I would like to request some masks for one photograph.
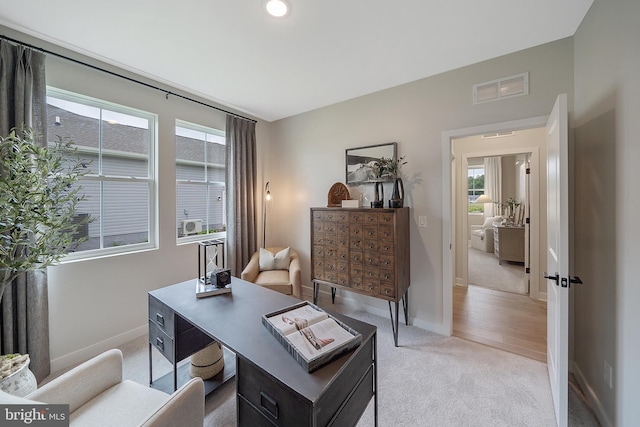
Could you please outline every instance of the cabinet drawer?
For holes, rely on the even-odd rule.
[[[350,240],[350,247],[351,249],[362,250],[364,245],[363,240],[362,238],[358,237],[352,237]]]
[[[158,328],[171,336],[174,334],[174,312],[166,306],[154,298],[149,295],[149,320],[156,324]]]
[[[322,218],[322,211],[314,211],[316,210],[312,211],[312,216],[314,220],[321,220]]]
[[[373,252],[377,252],[379,247],[378,241],[374,239],[365,239],[364,244],[364,250],[367,251]]]
[[[273,427],[274,424],[270,421],[258,410],[252,405],[241,395],[237,395],[237,401],[238,415],[237,426],[242,427]]]
[[[363,266],[364,264],[363,252],[359,251],[351,251],[349,255],[350,256],[350,260],[352,267],[359,266]]]
[[[380,275],[379,277],[381,281],[385,281],[391,283],[392,285],[395,281],[395,274],[394,270],[384,269],[380,269]]]
[[[335,212],[331,211],[326,211],[322,213],[322,216],[323,220],[328,221],[335,221]]]
[[[378,227],[376,226],[365,226],[364,229],[364,235],[366,239],[378,239]]]
[[[238,356],[236,381],[237,385],[237,393],[262,414],[267,419],[279,426],[295,426],[310,425],[311,417],[311,405],[296,394],[282,386],[262,371]],[[298,369],[292,359],[292,369]]]
[[[379,292],[381,296],[391,298],[395,298],[396,293],[395,291],[395,287],[393,283],[385,282],[381,281],[380,283]]]
[[[313,223],[313,229],[314,233],[318,234],[319,233],[323,233],[324,227],[324,221],[319,220],[315,220]]]
[[[332,221],[325,221],[323,225],[323,229],[325,236],[336,235],[336,223]]]
[[[376,280],[371,280],[365,277],[363,281],[363,285],[362,287],[365,293],[369,295],[376,296],[378,295],[380,286],[378,281]]]
[[[378,228],[378,235],[380,239],[390,240],[391,242],[394,238],[394,235],[393,226],[385,225],[380,225]]]
[[[335,212],[335,217],[336,221],[344,222],[348,222],[349,220],[349,214],[346,212],[337,212],[336,214]]]
[[[149,319],[149,341],[156,349],[162,353],[165,358],[171,362],[175,361],[174,360],[174,342],[172,337],[167,334],[154,322]]]
[[[378,221],[380,225],[385,224],[393,225],[393,220],[394,214],[392,213],[380,213],[378,217]]]
[[[324,246],[322,245],[313,245],[313,253],[314,257],[317,257],[322,258],[324,255]]]
[[[346,222],[338,222],[336,225],[337,234],[340,235],[348,235],[349,233],[350,228],[348,223]]]
[[[336,275],[336,282],[334,282],[338,285],[346,287],[349,287],[349,278],[348,274],[344,274],[340,273]]]
[[[378,253],[374,252],[370,252],[366,251],[364,255],[364,263],[365,267],[377,267],[379,263]]]
[[[338,261],[337,264],[337,270],[338,274],[343,275],[341,274],[348,275],[349,271],[349,266],[348,262],[344,261]]]
[[[378,222],[378,213],[369,212],[364,214],[364,224],[367,225],[373,225],[377,226]]]
[[[364,216],[365,215],[361,212],[351,212],[349,216],[349,220],[351,224],[363,224]]]

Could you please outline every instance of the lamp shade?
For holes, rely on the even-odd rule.
[[[481,194],[475,202],[477,204],[487,203],[491,203],[493,201],[485,194]]]

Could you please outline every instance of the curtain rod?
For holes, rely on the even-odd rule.
[[[188,97],[141,81],[86,63],[55,52],[20,41],[1,34],[0,33],[0,38],[8,41],[17,44],[48,54],[73,62],[77,64],[121,78],[147,87],[165,93],[166,99],[171,95],[226,113],[252,122],[257,124],[257,120],[249,118],[197,100]]]

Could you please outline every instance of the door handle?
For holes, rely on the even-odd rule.
[[[557,273],[554,274],[556,275],[548,275],[548,273],[544,272],[544,278],[555,281],[556,286],[559,285],[559,274]]]
[[[575,284],[583,284],[582,280],[577,276],[570,276],[569,279],[570,283]]]

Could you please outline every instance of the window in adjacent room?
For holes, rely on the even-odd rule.
[[[226,196],[225,173],[226,156],[225,151],[225,133],[221,130],[177,120],[176,125],[176,194],[177,204],[176,226],[178,241],[182,242],[222,237],[226,236]]]
[[[78,205],[78,218],[89,215],[92,220],[81,233],[87,240],[70,248],[70,255],[65,259],[76,259],[111,254],[128,252],[155,247],[155,179],[156,115],[120,105],[53,88],[47,88],[48,138],[52,142],[59,137],[71,139],[78,148],[78,154],[87,161],[90,173],[82,178],[79,184],[86,199]]]
[[[483,212],[484,208],[483,204],[476,204],[475,202],[480,195],[484,194],[484,180],[485,176],[484,171],[484,166],[468,166],[468,212]]]

